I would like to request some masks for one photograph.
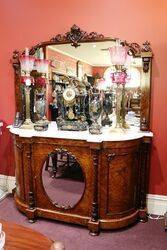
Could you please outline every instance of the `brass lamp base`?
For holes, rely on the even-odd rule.
[[[19,127],[22,129],[33,129],[34,127],[34,125],[30,119],[26,119],[22,125]]]
[[[123,122],[122,127],[125,129],[130,129],[130,127],[128,123],[127,122]]]
[[[122,127],[113,127],[108,131],[111,133],[124,133],[125,131],[126,130]]]

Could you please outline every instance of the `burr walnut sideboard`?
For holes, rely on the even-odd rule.
[[[16,184],[15,201],[18,209],[27,215],[29,220],[33,221],[38,217],[43,217],[71,223],[79,224],[88,227],[92,235],[98,234],[101,229],[115,229],[127,226],[138,220],[146,222],[147,218],[146,198],[148,183],[149,161],[149,153],[151,142],[152,132],[131,131],[124,133],[114,133],[104,130],[101,135],[90,135],[87,131],[81,132],[76,132],[58,131],[52,122],[48,131],[42,132],[38,132],[33,130],[17,129],[10,126],[10,131],[13,135],[14,140],[16,171]],[[74,206],[61,206],[51,200],[44,187],[42,174],[46,160],[51,153],[61,151],[61,150],[70,153],[80,165],[83,174],[84,184],[84,188],[81,196]],[[66,199],[71,199],[67,194]]]

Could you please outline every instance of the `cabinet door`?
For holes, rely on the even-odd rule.
[[[100,197],[101,201],[100,208],[100,215],[104,218],[118,218],[124,215],[129,214],[136,209],[137,201],[138,179],[138,145],[133,145],[132,147],[124,148],[126,147],[121,148],[117,142],[115,149],[112,144],[112,148],[108,148],[103,150],[102,156],[100,181]]]
[[[89,216],[91,208],[91,201],[92,203],[91,195],[93,191],[93,168],[91,168],[91,163],[90,150],[88,146],[85,142],[81,142],[69,140],[59,139],[46,139],[43,142],[41,138],[40,141],[36,141],[33,146],[33,173],[35,177],[34,189],[36,196],[36,205],[40,208],[49,210],[53,217],[58,210],[66,214]],[[50,174],[52,172],[52,168],[46,169],[46,161],[51,152],[54,156],[55,152],[64,153],[64,157],[62,153],[62,160],[67,159],[65,153],[73,157],[71,161],[75,159],[78,165],[74,164],[74,165],[69,162],[61,163],[61,159],[60,155],[56,158],[51,160],[57,161],[58,171],[57,169],[57,174],[53,179]],[[83,179],[77,175],[78,172],[82,174]],[[80,171],[75,171],[75,169],[80,169]],[[59,163],[57,160],[59,157]]]

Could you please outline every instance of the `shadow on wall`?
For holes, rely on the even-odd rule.
[[[149,189],[149,193],[153,194],[157,194],[158,186],[161,186],[164,182],[165,184],[165,179],[163,175],[163,170],[162,172],[163,166],[161,164],[158,151],[156,147],[153,142],[151,151],[150,168]],[[151,180],[154,182],[154,185],[152,185]]]
[[[7,123],[6,122],[2,120],[3,124],[2,130],[2,134],[0,138],[0,149],[1,147],[0,154],[0,173],[1,175],[14,176],[14,155],[13,146],[12,137],[9,131],[6,127],[7,127]]]

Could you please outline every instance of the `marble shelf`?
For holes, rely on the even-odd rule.
[[[13,134],[19,135],[19,137],[29,137],[27,138],[36,137],[53,138],[57,138],[79,140],[85,140],[85,141],[98,143],[105,141],[123,141],[136,139],[144,137],[153,137],[153,133],[149,131],[147,132],[140,131],[138,127],[132,126],[131,125],[130,129],[117,131],[112,127],[102,128],[102,134],[98,135],[93,135],[88,132],[90,131],[61,131],[57,129],[57,127],[56,122],[51,122],[47,131],[36,131],[33,129],[28,129],[14,128],[12,125],[8,126],[10,132]]]

